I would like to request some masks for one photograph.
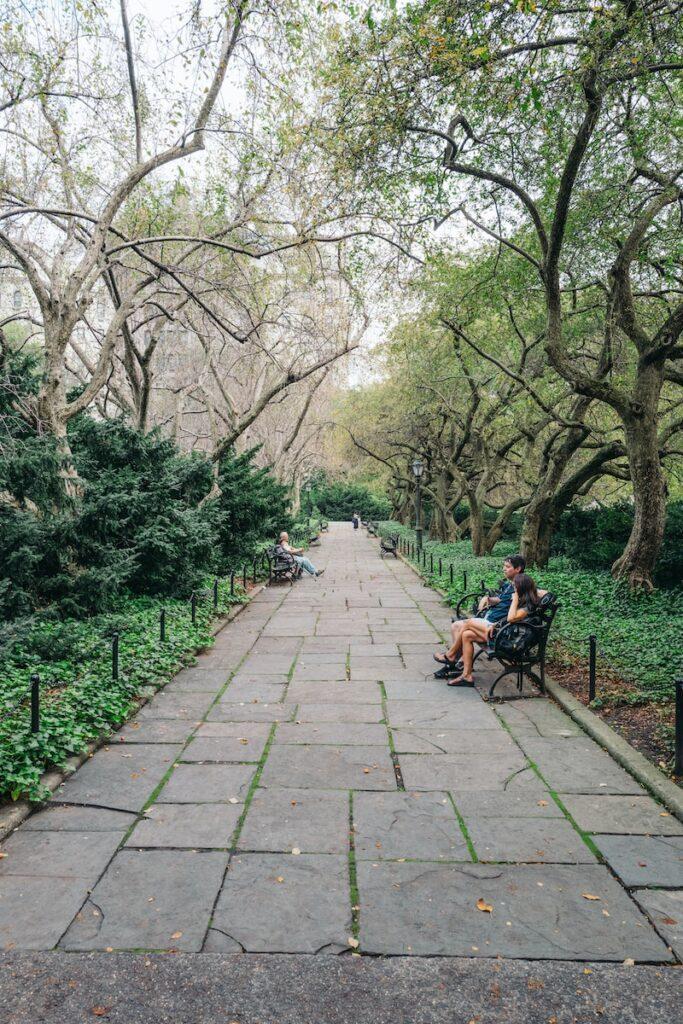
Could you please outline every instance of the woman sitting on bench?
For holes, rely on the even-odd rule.
[[[491,624],[484,619],[473,618],[467,621],[461,634],[462,650],[462,672],[458,677],[448,681],[447,686],[473,687],[475,682],[472,676],[475,644],[484,645],[488,644],[496,630],[506,623],[500,622]],[[533,578],[525,573],[519,573],[514,578],[513,583],[514,591],[506,622],[510,623],[519,622],[535,611],[539,600],[547,591],[539,591]]]

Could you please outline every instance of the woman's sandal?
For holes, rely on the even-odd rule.
[[[447,654],[433,654],[433,658],[438,664],[450,666],[455,664],[456,662],[448,658]]]
[[[473,679],[469,680],[464,677],[465,676],[461,676],[455,679],[447,681],[447,686],[452,687],[474,687],[475,683]]]

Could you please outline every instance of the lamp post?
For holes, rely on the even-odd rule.
[[[422,534],[421,511],[421,480],[424,470],[424,465],[419,458],[415,458],[412,463],[412,469],[416,482],[416,501],[415,499],[416,515],[415,530],[418,553],[422,551]]]
[[[310,524],[310,520],[312,508],[312,501],[311,494],[312,488],[310,483],[307,483],[304,488],[304,491],[306,495],[307,524]]]

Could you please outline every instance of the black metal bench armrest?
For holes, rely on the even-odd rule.
[[[477,598],[480,599],[487,595],[479,589],[479,590],[463,595],[457,603],[455,611],[455,617],[458,619],[463,618],[461,606],[467,601]]]

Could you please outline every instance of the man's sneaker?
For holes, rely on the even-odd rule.
[[[324,572],[325,570],[323,569],[321,570],[317,570],[315,574],[317,578],[318,577],[321,576]]]
[[[441,679],[447,679],[452,676],[456,676],[462,672],[462,662],[458,661],[457,663],[445,665],[439,670],[434,673],[434,678]]]

